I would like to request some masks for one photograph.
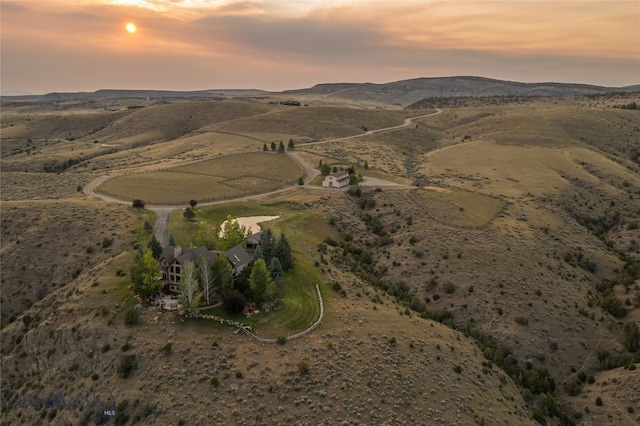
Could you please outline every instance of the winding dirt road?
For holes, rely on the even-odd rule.
[[[168,244],[168,228],[172,212],[182,207],[174,205],[147,205],[146,208],[155,212],[157,216],[156,223],[154,229],[154,234],[163,247]],[[409,126],[416,120],[434,116],[444,112],[440,109],[436,109],[436,112],[428,114],[405,119],[403,124],[374,130],[367,131],[361,134],[306,143],[303,146],[322,144],[359,138],[379,133],[401,129]],[[109,175],[103,176],[87,184],[83,189],[84,194],[88,196],[104,200],[104,201],[124,205],[131,205],[131,201],[127,201],[121,200],[94,192],[96,188],[108,180],[124,175],[123,173]],[[297,189],[300,185],[296,185],[275,191],[236,198],[202,203],[198,205],[204,206],[222,204],[272,196]],[[287,151],[286,154],[304,169],[306,175],[305,184],[311,182],[320,172],[314,168],[305,161],[295,152]],[[384,181],[377,179],[377,184],[371,181],[370,185],[382,185]]]

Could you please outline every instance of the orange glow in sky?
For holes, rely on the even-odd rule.
[[[592,1],[588,0],[547,1],[527,0],[450,1],[442,0],[70,0],[42,1],[2,0],[1,93],[43,93],[55,91],[91,91],[103,88],[189,90],[228,88],[293,89],[328,82],[385,82],[421,77],[472,75],[523,82],[566,82],[613,86],[640,84],[640,10],[637,0]],[[128,20],[124,31],[113,32],[114,26],[121,26],[123,17]],[[144,34],[137,32],[135,23],[144,22]],[[133,44],[127,35],[135,34],[137,41]]]

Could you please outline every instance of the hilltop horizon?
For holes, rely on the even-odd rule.
[[[76,93],[81,94],[88,94],[104,92],[153,92],[188,93],[219,91],[241,91],[275,93],[286,93],[313,89],[318,87],[344,85],[348,86],[357,85],[364,85],[379,86],[397,83],[427,80],[458,79],[471,79],[475,80],[523,85],[565,85],[613,89],[640,89],[640,82],[623,85],[608,84],[604,85],[586,82],[564,81],[531,81],[509,80],[478,75],[443,75],[441,76],[424,76],[380,82],[368,81],[327,81],[314,83],[301,87],[291,87],[278,90],[273,90],[256,86],[215,87],[187,90],[164,88],[152,88],[148,87],[134,88],[103,87],[93,90],[84,90],[70,91],[56,90],[36,93],[25,90],[12,90],[0,93],[0,97],[39,96]]]

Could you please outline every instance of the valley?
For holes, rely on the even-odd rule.
[[[496,103],[492,97],[462,86],[459,97],[417,102],[434,92],[421,87],[414,100],[367,86],[285,93],[234,93],[216,100],[130,98],[59,100],[2,100],[1,138],[2,424],[244,424],[636,424],[640,418],[640,336],[640,113],[613,106],[640,100],[638,92],[543,97],[525,96],[517,102]],[[288,237],[296,264],[284,279],[284,309],[251,319],[259,335],[272,338],[296,333],[317,319],[315,293],[298,305],[300,288],[320,288],[326,314],[320,326],[308,335],[282,344],[259,343],[227,326],[158,309],[134,298],[128,273],[139,248],[147,246],[160,207],[169,232],[183,247],[196,246],[199,222],[218,226],[226,216],[279,215],[262,226]],[[311,181],[323,162],[335,167],[351,166],[364,177],[396,184],[327,189]],[[182,208],[196,198],[194,222],[184,220]],[[282,105],[272,100],[301,97],[301,107]],[[133,309],[140,315],[137,324],[126,324],[126,314]],[[117,407],[115,419],[101,417],[101,409]],[[133,198],[144,199],[147,208],[132,208]],[[287,146],[284,154],[271,151],[271,143]]]

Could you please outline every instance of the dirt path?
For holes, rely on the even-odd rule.
[[[181,207],[173,205],[147,205],[146,208],[156,213],[157,217],[156,224],[154,230],[154,235],[163,246],[167,245],[168,241],[168,229],[171,213]],[[378,133],[395,130],[407,127],[416,120],[437,115],[443,112],[441,109],[437,109],[434,113],[408,118],[400,125],[368,131],[361,134],[308,143],[303,146],[348,140],[362,137]],[[123,173],[109,175],[103,176],[87,184],[83,189],[84,194],[88,196],[104,200],[104,201],[124,205],[131,205],[130,201],[121,200],[95,192],[96,188],[108,180],[125,174]],[[204,206],[222,204],[263,198],[284,193],[298,189],[299,185],[293,186],[266,193],[251,195],[237,198],[201,203],[200,205]],[[295,152],[287,151],[286,155],[302,167],[306,175],[305,184],[309,183],[320,173]],[[375,178],[366,178],[362,186],[404,186]]]

